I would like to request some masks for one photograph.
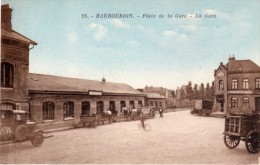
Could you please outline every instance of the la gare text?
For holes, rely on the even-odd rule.
[[[99,13],[95,15],[82,14],[82,18],[101,18],[106,19],[123,18],[129,19],[138,18],[150,19],[153,18],[176,18],[180,19],[191,18],[215,18],[218,16],[215,14],[146,14],[136,15],[136,16],[132,13],[114,13],[108,14],[110,13],[101,14],[103,13]]]

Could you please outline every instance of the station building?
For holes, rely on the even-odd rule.
[[[260,113],[260,67],[251,60],[236,60],[233,54],[233,56],[229,58],[229,62],[225,65],[221,62],[218,68],[214,71],[215,83],[215,89],[214,110],[213,108],[214,113],[220,113],[225,114],[233,112],[245,113],[249,113],[256,112]]]
[[[7,5],[1,5],[1,12],[2,15],[1,20],[1,88],[0,109],[22,109],[28,111],[31,119],[35,121],[39,124],[50,128],[62,126],[68,126],[79,120],[81,115],[90,115],[99,113],[104,110],[110,110],[118,114],[122,113],[122,107],[136,108],[149,105],[149,99],[156,99],[155,96],[151,97],[139,91],[124,83],[119,83],[107,82],[104,78],[99,81],[47,75],[33,73],[29,73],[29,51],[38,43],[13,30],[11,22],[12,9]]]

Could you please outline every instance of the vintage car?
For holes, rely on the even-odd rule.
[[[28,120],[29,116],[28,112],[23,110],[0,110],[0,141],[1,143],[10,142],[16,142],[31,141],[32,145],[37,147],[41,145],[42,144],[44,140],[43,133],[40,129],[37,128],[35,122],[30,121]]]

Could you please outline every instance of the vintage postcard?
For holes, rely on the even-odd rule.
[[[133,0],[127,1],[115,0],[1,0],[1,82],[0,105],[0,164],[259,164],[260,156],[260,21],[260,0],[247,1],[239,0]]]

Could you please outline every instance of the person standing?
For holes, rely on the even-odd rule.
[[[160,115],[160,117],[163,117],[163,109],[160,107],[159,111]]]

